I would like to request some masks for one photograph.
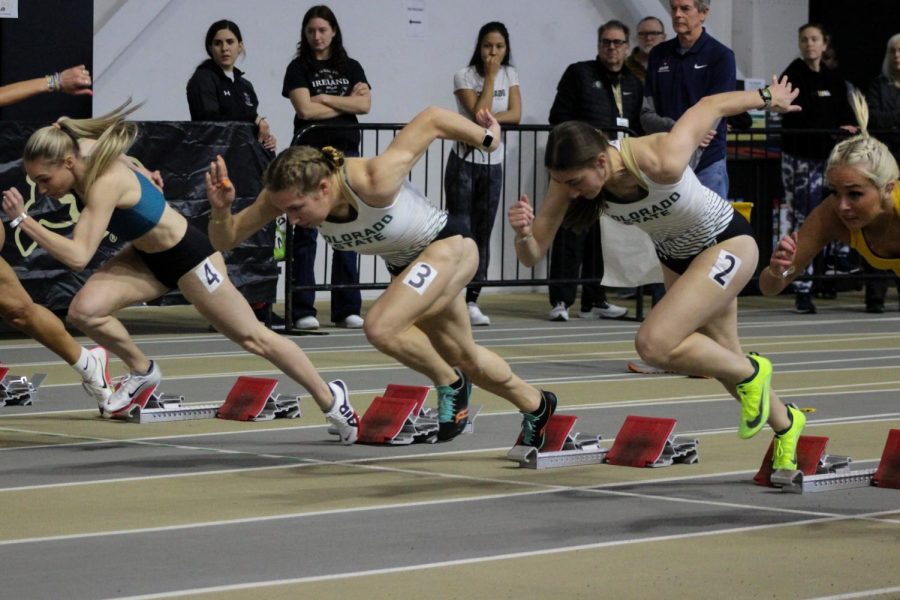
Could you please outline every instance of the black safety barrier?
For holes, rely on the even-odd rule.
[[[184,215],[203,232],[207,231],[209,210],[204,175],[217,154],[224,156],[237,190],[234,211],[253,203],[261,188],[261,176],[272,156],[256,142],[253,126],[245,123],[177,122],[138,122],[139,135],[128,153],[150,170],[160,170],[164,183],[164,194],[170,206]],[[11,264],[25,288],[36,302],[58,312],[65,311],[74,295],[94,271],[124,245],[108,232],[94,258],[83,272],[75,273],[60,263],[30,240],[23,232],[10,230],[5,216],[6,239],[1,256]],[[0,189],[18,188],[25,199],[29,215],[62,235],[70,235],[80,211],[72,194],[58,200],[43,196],[26,177],[21,158],[24,146],[31,133],[48,123],[0,122]],[[278,267],[273,259],[274,225],[270,225],[225,255],[230,279],[250,302],[274,302],[277,288]],[[155,304],[181,304],[187,301],[175,290],[156,300]]]

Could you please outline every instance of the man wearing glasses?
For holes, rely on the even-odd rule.
[[[709,0],[670,0],[673,29],[677,37],[656,45],[650,53],[645,84],[641,123],[647,134],[669,130],[680,116],[703,97],[722,92],[734,91],[736,87],[735,53],[706,32],[703,25],[709,11]],[[691,162],[691,166],[703,185],[711,189],[724,198],[728,198],[728,177],[725,164],[726,124],[723,120],[711,131]]]
[[[637,44],[625,61],[625,66],[643,82],[646,78],[646,70],[650,51],[658,44],[666,39],[665,27],[661,20],[653,16],[647,16],[640,20],[636,28]]]
[[[640,112],[643,99],[643,87],[641,81],[623,65],[629,49],[629,28],[621,21],[611,20],[598,28],[598,54],[596,59],[569,64],[559,83],[549,117],[549,124],[555,125],[568,120],[582,120],[604,131],[612,137],[616,137],[615,127],[628,128],[640,134]],[[550,279],[574,279],[579,277],[579,267],[582,277],[601,279],[603,275],[603,261],[598,222],[582,234],[560,228],[551,250]],[[582,292],[580,317],[585,318],[619,318],[627,315],[627,308],[609,304],[604,288],[598,284],[584,284]],[[577,286],[573,284],[554,284],[549,286],[551,309],[549,319],[556,321],[568,320],[568,307],[574,304]]]

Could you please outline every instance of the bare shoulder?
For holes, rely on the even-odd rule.
[[[684,169],[683,165],[676,169],[675,161],[667,161],[663,141],[667,133],[657,133],[639,137],[629,138],[629,146],[638,168],[653,181],[659,183],[667,183],[677,181],[681,178]]]
[[[408,175],[408,171],[395,161],[390,153],[386,153],[369,159],[365,158],[347,159],[346,168],[347,180],[352,191],[370,206],[377,207],[389,206],[393,201],[401,187],[403,178]]]

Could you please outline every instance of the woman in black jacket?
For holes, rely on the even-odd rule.
[[[239,27],[233,21],[221,20],[210,25],[205,38],[205,48],[209,58],[198,66],[187,85],[187,97],[192,121],[238,121],[254,123],[257,128],[259,142],[267,149],[274,152],[276,147],[276,140],[265,117],[258,114],[258,99],[252,85],[235,66],[236,59],[245,51]]]

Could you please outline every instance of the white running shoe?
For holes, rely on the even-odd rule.
[[[476,302],[467,302],[468,312],[472,326],[488,326],[491,324],[491,320],[487,315],[483,314]]]
[[[107,350],[100,345],[88,351],[90,364],[88,368],[89,372],[83,378],[82,386],[87,393],[98,402],[98,406],[101,406],[110,396],[113,392],[110,382],[108,367],[109,356]]]
[[[358,415],[349,402],[349,393],[345,383],[341,380],[335,380],[327,384],[333,395],[334,401],[331,409],[325,415],[326,419],[335,427],[343,445],[352,445],[357,441],[359,430],[359,419]]]
[[[161,380],[161,372],[155,361],[151,361],[150,371],[146,374],[130,373],[108,399],[101,404],[101,410],[104,417],[109,417],[113,414],[127,407],[135,401],[141,393],[149,389],[150,393],[158,386]]]
[[[308,316],[297,319],[293,325],[296,329],[303,330],[315,330],[320,328],[320,324],[316,317],[312,316]]]
[[[336,326],[340,328],[355,329],[361,329],[364,324],[363,318],[359,315],[352,314],[347,317],[341,321],[335,323]]]
[[[617,319],[625,316],[628,312],[627,308],[611,304],[604,300],[603,302],[593,306],[590,312],[580,312],[580,317],[588,319],[599,319],[603,318],[610,319]]]
[[[569,320],[569,315],[568,310],[564,302],[558,302],[550,311],[548,316],[549,320],[553,321],[562,322]]]

